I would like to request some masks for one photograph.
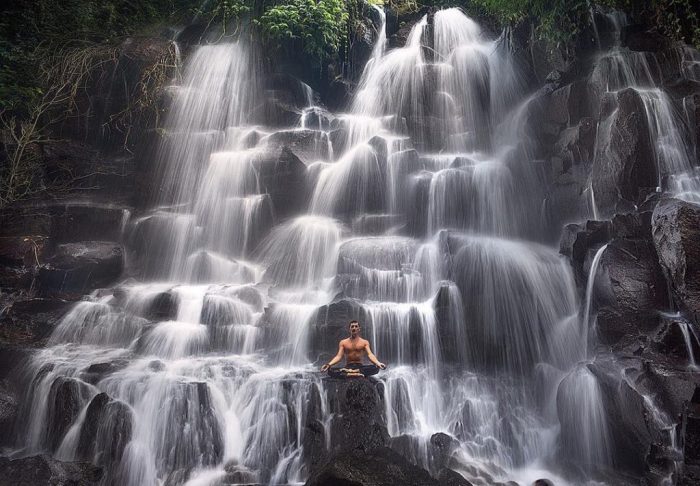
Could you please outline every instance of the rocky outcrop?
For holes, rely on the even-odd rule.
[[[667,290],[653,245],[646,240],[615,239],[604,249],[600,262],[600,266],[596,275],[596,300],[598,309],[597,324],[598,336],[603,343],[613,344],[627,337],[633,337],[639,333],[652,331],[659,323],[658,313],[668,308]]]
[[[388,435],[383,416],[383,384],[372,379],[357,378],[359,379],[329,379],[326,383],[326,390],[331,414],[335,414],[331,424],[332,452],[355,451],[366,453],[387,445],[388,441]]]
[[[80,412],[94,393],[92,387],[81,381],[72,378],[58,377],[51,385],[48,395],[48,413],[46,419],[46,439],[49,450],[56,451],[68,430],[77,418]]]
[[[108,471],[111,466],[118,464],[122,457],[125,447],[132,437],[133,419],[130,407],[121,401],[112,399],[105,393],[100,393],[93,398],[87,408],[84,421],[81,430],[76,454],[78,458],[106,467]]]
[[[12,460],[4,457],[0,457],[0,482],[5,485],[24,486],[44,485],[49,486],[87,486],[99,484],[102,477],[101,469],[87,463],[58,461],[47,456],[41,455]]]
[[[0,342],[13,346],[34,346],[43,344],[72,303],[65,300],[53,298],[20,298],[9,303],[0,317]],[[5,349],[3,353],[9,353]]]
[[[121,245],[112,242],[92,241],[61,244],[57,246],[54,253],[40,271],[39,278],[42,291],[47,294],[56,293],[86,293],[93,289],[106,286],[112,283],[121,275],[124,264],[124,253]]]
[[[682,415],[681,428],[683,440],[683,453],[685,468],[679,482],[681,486],[688,486],[700,483],[700,387],[698,387],[693,394],[692,398],[688,403]]]
[[[388,448],[383,447],[374,450],[370,453],[358,452],[351,454],[340,454],[332,458],[322,467],[311,475],[305,486],[388,486],[393,485],[416,486],[437,486],[441,484],[429,475],[428,472],[410,463],[402,456]]]
[[[322,307],[318,310],[316,323],[311,330],[310,345],[311,349],[319,353],[319,362],[324,363],[332,358],[337,347],[337,343],[348,335],[348,325],[351,320],[357,320],[364,322],[365,313],[362,307],[357,301],[350,299],[342,299]]]
[[[560,242],[560,253],[568,257],[571,262],[578,283],[584,282],[587,278],[587,274],[584,271],[584,265],[587,257],[590,251],[598,248],[610,240],[612,232],[612,227],[610,221],[594,221],[590,220],[582,224],[573,223],[567,224],[564,228]]]
[[[700,207],[689,203],[672,199],[661,202],[654,211],[652,223],[653,227],[653,240],[661,263],[672,287],[674,299],[679,307],[685,311],[696,324],[700,324],[700,243]]]
[[[600,210],[609,214],[617,209],[643,200],[643,196],[657,186],[657,171],[652,144],[648,130],[644,104],[639,94],[634,89],[625,89],[617,93],[616,98],[617,107],[608,118],[600,122],[604,129],[599,129],[599,134],[609,133],[609,137],[598,140],[598,149],[591,175],[596,204]]]

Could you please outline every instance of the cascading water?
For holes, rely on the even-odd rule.
[[[647,129],[651,142],[654,162],[658,176],[658,188],[680,199],[695,203],[700,202],[700,177],[692,161],[694,154],[690,153],[693,135],[688,128],[692,123],[685,110],[686,100],[681,103],[673,99],[663,88],[662,69],[656,56],[647,52],[636,52],[621,46],[621,33],[628,20],[623,14],[616,12],[607,15],[606,19],[613,29],[612,49],[602,53],[597,61],[591,77],[591,84],[608,93],[616,93],[627,88],[633,89],[641,99],[644,106]],[[596,151],[595,158],[601,162],[609,156],[605,149],[611,136],[615,112],[599,123],[596,140],[596,146],[604,149]],[[691,82],[700,80],[697,70],[693,69],[693,52],[686,48],[679,48],[679,70],[683,78]],[[591,198],[595,198],[592,190]]]
[[[78,304],[57,326],[48,348],[37,353],[25,371],[31,386],[23,419],[27,441],[18,445],[18,455],[48,451],[68,460],[91,460],[108,468],[107,482],[124,485],[302,483],[310,472],[305,423],[324,423],[325,450],[331,443],[324,381],[311,364],[321,352],[315,336],[321,332],[319,308],[342,299],[358,306],[365,332],[378,357],[390,365],[380,376],[385,385],[385,420],[391,437],[401,436],[415,463],[432,468],[426,445],[434,432],[447,432],[460,443],[450,466],[473,480],[534,480],[543,470],[558,483],[559,421],[555,404],[558,385],[569,376],[559,413],[580,419],[586,434],[567,434],[568,450],[583,451],[582,467],[609,463],[595,379],[577,364],[586,358],[586,322],[580,323],[575,285],[571,271],[554,249],[527,240],[539,223],[539,193],[520,151],[525,144],[520,113],[528,101],[508,53],[499,42],[487,39],[477,24],[455,8],[436,12],[431,30],[425,17],[414,26],[404,47],[385,51],[383,28],[349,112],[335,117],[320,110],[308,94],[297,125],[276,131],[258,124],[259,74],[249,47],[242,43],[199,46],[188,59],[183,84],[173,88],[167,136],[159,153],[162,183],[156,208],[131,220],[130,231],[140,282],[126,282],[110,296],[96,296]],[[96,412],[104,424],[96,444],[84,444],[83,429]],[[291,159],[284,142],[312,139],[305,156]],[[68,396],[76,398],[67,418],[54,416],[54,407]],[[289,193],[281,189],[300,166],[306,179]],[[107,462],[110,440],[124,444],[123,453]],[[432,34],[434,50],[426,59],[426,47]],[[290,203],[295,197],[303,202],[296,213]]]

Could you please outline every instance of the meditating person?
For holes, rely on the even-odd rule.
[[[338,351],[335,357],[321,367],[322,372],[328,371],[329,375],[333,377],[365,377],[377,374],[380,369],[385,369],[386,365],[380,362],[373,353],[370,348],[369,342],[360,336],[360,325],[358,321],[354,320],[349,323],[350,337],[344,339],[340,341]],[[340,362],[344,355],[346,358],[346,363],[344,367],[340,368],[333,368],[334,365]],[[365,354],[372,364],[363,364],[363,358]]]

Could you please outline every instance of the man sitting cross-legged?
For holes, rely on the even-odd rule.
[[[328,372],[331,377],[354,377],[369,376],[377,374],[380,369],[386,369],[385,364],[381,363],[372,352],[368,341],[364,339],[360,336],[360,326],[358,321],[351,321],[349,324],[350,337],[344,339],[340,341],[338,351],[334,358],[326,364],[321,367],[322,372]],[[340,362],[344,355],[346,358],[346,363],[344,368],[333,368],[334,365]],[[364,365],[362,360],[365,355],[373,364]]]

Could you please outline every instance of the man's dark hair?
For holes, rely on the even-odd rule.
[[[353,324],[358,324],[359,326],[359,322],[357,320],[353,320],[349,322],[348,327],[352,325]]]

